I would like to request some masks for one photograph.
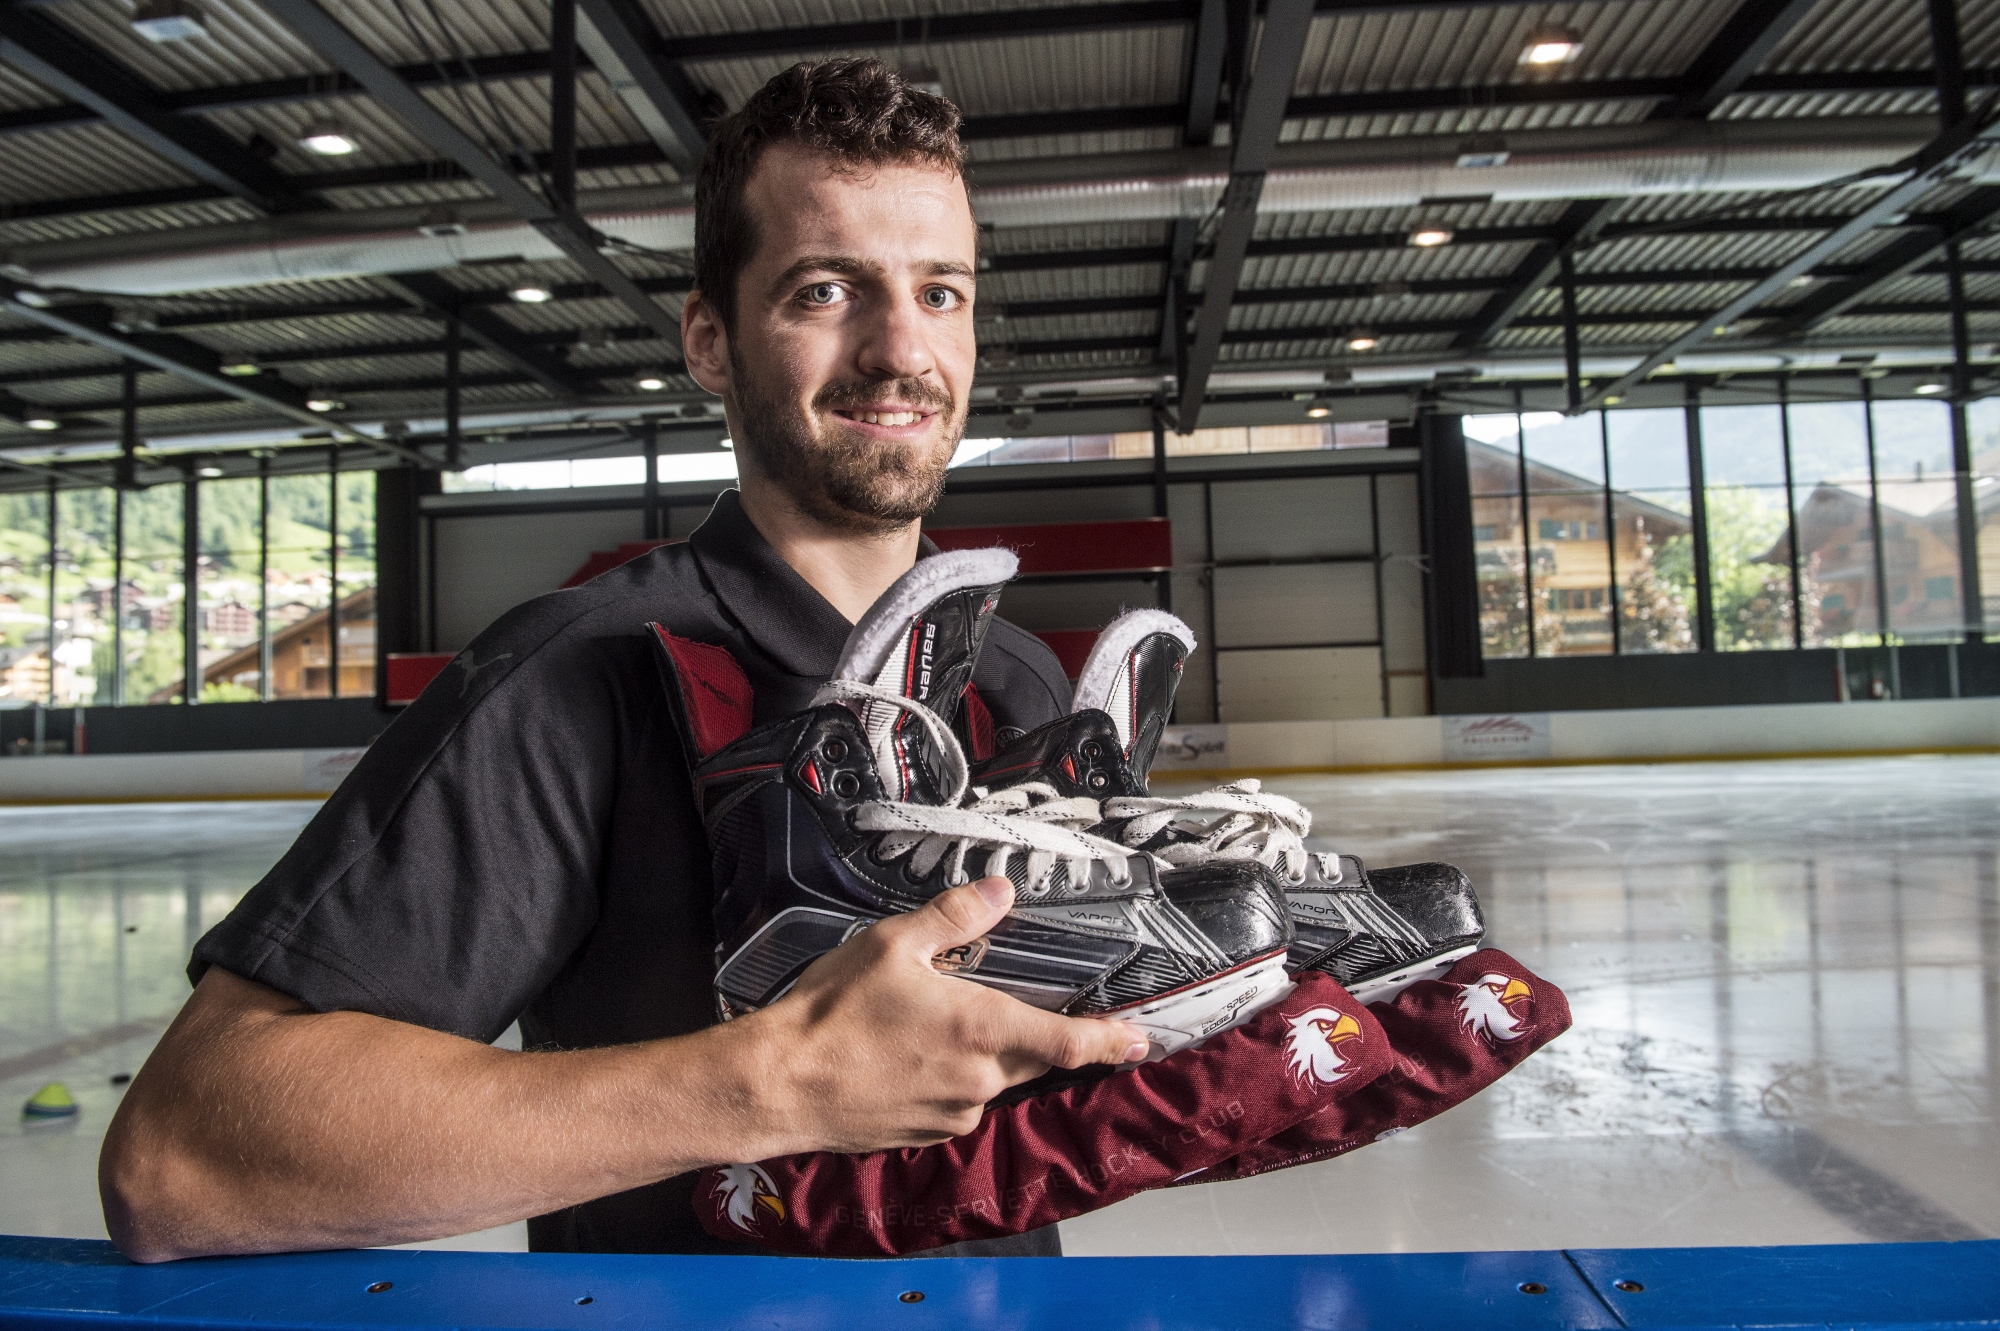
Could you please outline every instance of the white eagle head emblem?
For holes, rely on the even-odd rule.
[[[1331,1007],[1317,1006],[1295,1017],[1287,1017],[1286,1049],[1291,1073],[1302,1084],[1332,1085],[1348,1075],[1348,1059],[1341,1051],[1341,1046],[1362,1036],[1361,1026],[1354,1016]]]
[[[718,1188],[721,1194],[723,1210],[728,1220],[745,1233],[756,1234],[760,1210],[769,1211],[780,1223],[786,1219],[786,1209],[769,1176],[762,1168],[754,1164],[737,1164],[721,1167]]]
[[[1466,1031],[1478,1034],[1495,1043],[1514,1040],[1525,1034],[1524,1016],[1517,1014],[1514,1004],[1533,1001],[1533,993],[1529,986],[1519,978],[1499,973],[1488,973],[1472,983],[1460,986],[1457,1008],[1461,1024]]]

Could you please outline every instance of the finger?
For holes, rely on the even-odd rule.
[[[1001,1031],[1005,1049],[1053,1066],[1074,1069],[1091,1064],[1121,1064],[1144,1060],[1152,1047],[1144,1031],[1126,1022],[1103,1018],[1068,1018],[1016,1003],[1019,1010],[1009,1028]]]
[[[965,944],[982,936],[1001,920],[1013,903],[1014,886],[1004,877],[987,877],[969,885],[950,889],[934,898],[920,909],[882,921],[871,930],[887,943],[909,945],[927,957],[940,950]]]

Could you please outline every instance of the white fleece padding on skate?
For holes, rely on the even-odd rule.
[[[945,552],[920,560],[875,602],[849,635],[832,677],[876,684],[893,651],[902,643],[911,622],[926,608],[953,590],[998,584],[1012,579],[1018,568],[1018,556],[1004,547]]]
[[[1127,611],[1102,630],[1086,660],[1073,695],[1073,710],[1097,709],[1109,715],[1117,728],[1121,745],[1129,751],[1134,739],[1131,697],[1130,657],[1146,638],[1162,633],[1177,638],[1190,655],[1197,642],[1192,630],[1175,615],[1155,608]]]

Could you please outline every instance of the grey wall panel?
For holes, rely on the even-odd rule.
[[[437,651],[458,651],[498,616],[519,602],[558,588],[595,550],[614,549],[620,542],[642,540],[642,517],[636,510],[434,518],[437,598]]]
[[[1374,549],[1368,477],[1359,476],[1230,482],[1213,484],[1214,556],[1217,561],[1365,554]]]
[[[673,540],[685,539],[706,520],[713,505],[704,504],[698,506],[678,505],[666,509],[662,529],[666,538]]]
[[[925,525],[939,527],[976,526],[1145,518],[1152,516],[1152,488],[1122,485],[987,493],[953,494],[945,496]],[[1005,468],[993,468],[994,472],[1004,475]]]
[[[1223,652],[1220,658],[1220,711],[1224,722],[1279,721],[1380,717],[1383,713],[1380,655],[1376,647]]]
[[[1377,509],[1381,541],[1384,665],[1389,672],[1426,671],[1424,580],[1416,477],[1407,475],[1387,475],[1377,479]]]
[[[1215,606],[1215,644],[1222,649],[1310,644],[1374,642],[1377,632],[1374,577],[1369,563],[1226,567],[1214,570]]]
[[[1016,583],[1005,589],[997,614],[1032,631],[1101,628],[1125,608],[1153,608],[1158,600],[1152,583],[1136,579],[1121,579],[1113,581]]]

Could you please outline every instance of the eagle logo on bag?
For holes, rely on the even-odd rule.
[[[1525,1015],[1517,1012],[1514,1005],[1525,1002],[1532,1003],[1534,993],[1522,979],[1500,973],[1488,973],[1472,983],[1460,986],[1457,1007],[1461,1025],[1469,1033],[1479,1034],[1492,1044],[1518,1039],[1526,1034]]]
[[[1287,1017],[1286,1049],[1291,1073],[1301,1084],[1322,1086],[1334,1084],[1348,1075],[1348,1059],[1341,1053],[1340,1046],[1362,1037],[1362,1029],[1355,1017],[1331,1007],[1313,1007],[1297,1017]]]
[[[754,1234],[760,1218],[760,1208],[771,1213],[780,1223],[786,1219],[786,1208],[768,1174],[756,1164],[739,1164],[722,1167],[719,1172],[717,1187],[724,1216],[745,1234]]]

